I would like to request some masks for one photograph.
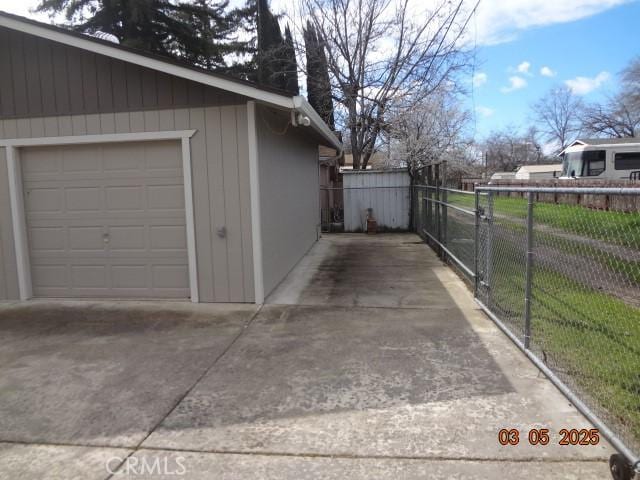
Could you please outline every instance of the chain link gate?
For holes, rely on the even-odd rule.
[[[640,449],[640,188],[593,188],[477,187],[474,193],[443,187],[439,182],[435,185],[413,185],[413,220],[416,231],[473,285],[476,301],[494,322],[600,431],[619,453],[610,459],[613,478],[630,479],[640,466],[637,453]]]

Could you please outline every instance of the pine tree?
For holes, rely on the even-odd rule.
[[[223,70],[227,68],[224,56],[233,53],[242,53],[247,51],[247,43],[234,41],[234,34],[238,27],[240,14],[238,10],[227,11],[228,0],[215,3],[210,0],[197,0],[192,3],[181,2],[177,3],[167,0],[42,0],[36,10],[40,12],[65,13],[67,22],[64,26],[83,33],[91,33],[102,32],[114,35],[122,45],[188,62],[194,65],[209,69]]]
[[[307,93],[308,101],[326,123],[333,129],[335,124],[331,86],[326,55],[325,50],[321,42],[313,25],[309,21],[303,33],[305,45],[307,64]]]

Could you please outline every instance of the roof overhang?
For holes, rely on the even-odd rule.
[[[328,126],[308,103],[304,97],[298,96],[291,97],[260,88],[251,84],[202,71],[158,58],[135,52],[130,49],[72,32],[68,32],[63,29],[6,13],[0,11],[0,26],[49,40],[134,64],[181,78],[189,80],[247,97],[270,106],[297,112],[309,118],[311,127],[331,146],[342,151],[342,144]]]
[[[323,121],[319,115],[303,96],[295,96],[293,99],[294,109],[305,116],[310,119],[310,127],[312,128],[325,139],[329,141],[329,145],[337,149],[340,153],[343,148],[341,142],[327,124]]]
[[[568,146],[557,155],[559,157],[566,153],[578,152],[586,150],[599,149],[614,149],[635,148],[640,147],[640,141],[634,141],[614,143],[588,143],[581,140],[577,140]]]

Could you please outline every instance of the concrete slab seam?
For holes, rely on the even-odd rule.
[[[104,480],[109,480],[120,471],[120,469],[134,454],[140,450],[142,445],[155,431],[171,414],[178,406],[213,368],[218,362],[232,347],[248,329],[254,320],[260,313],[264,304],[261,304],[245,324],[240,331],[225,348],[193,383],[176,401],[162,418],[151,428],[147,434],[131,451],[122,461],[114,471],[115,472],[111,474]]]

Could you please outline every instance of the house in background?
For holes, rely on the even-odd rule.
[[[503,180],[511,180],[515,179],[515,172],[496,172],[491,175],[490,180],[490,181]]]
[[[0,252],[0,300],[40,298],[171,298],[205,302],[261,302],[317,240],[319,229],[318,145],[326,145],[340,152],[341,143],[303,97],[295,97],[91,37],[0,12]]]
[[[520,167],[515,173],[515,180],[534,180],[551,179],[559,177],[562,171],[562,164],[547,164],[543,165],[525,165]]]

